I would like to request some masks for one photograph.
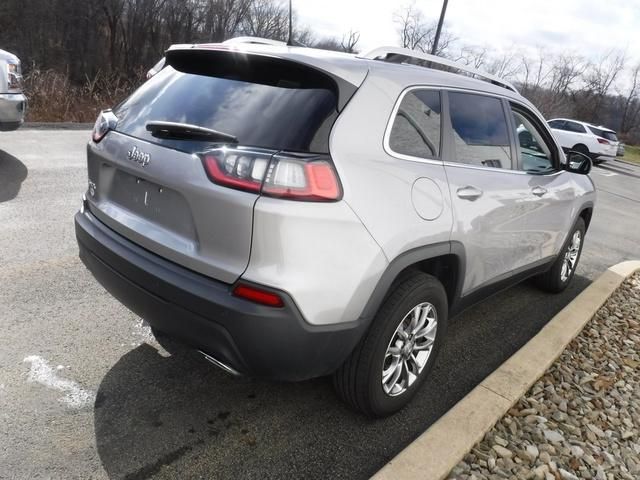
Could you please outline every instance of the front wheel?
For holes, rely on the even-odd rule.
[[[446,333],[448,309],[446,293],[441,283],[434,277],[421,273],[415,273],[398,285],[384,302],[365,337],[350,356],[334,375],[334,385],[339,396],[354,408],[371,417],[383,417],[396,412],[406,405],[424,382],[435,361],[436,356]]]
[[[562,250],[550,270],[540,275],[535,279],[538,286],[544,290],[554,293],[559,293],[566,289],[573,277],[577,267],[583,246],[586,227],[584,220],[580,217],[569,235]]]

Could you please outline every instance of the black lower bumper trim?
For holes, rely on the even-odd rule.
[[[286,304],[282,309],[258,305],[231,295],[231,286],[194,272],[164,259],[136,245],[105,226],[90,213],[86,211],[75,216],[75,226],[81,259],[97,280],[115,297],[159,331],[176,338],[210,355],[238,372],[248,375],[285,380],[301,380],[329,374],[337,368],[355,347],[366,327],[365,322],[319,327],[310,325],[304,320],[291,297],[284,292],[277,291]]]

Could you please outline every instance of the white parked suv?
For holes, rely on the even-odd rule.
[[[588,123],[569,119],[559,118],[550,120],[548,123],[552,130],[556,138],[565,152],[570,150],[582,153],[591,157],[594,163],[598,163],[616,157],[618,150],[618,146],[619,142],[615,131],[598,125],[598,127]]]

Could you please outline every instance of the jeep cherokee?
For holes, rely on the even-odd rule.
[[[579,154],[564,154],[539,112],[506,81],[445,60],[404,49],[383,48],[358,56],[298,47],[236,42],[232,44],[176,45],[166,51],[166,66],[117,107],[100,114],[87,149],[89,186],[74,220],[81,258],[97,280],[114,296],[149,323],[160,343],[173,338],[202,352],[207,359],[231,373],[292,381],[332,374],[339,397],[369,416],[385,416],[402,408],[424,382],[446,337],[448,319],[473,303],[530,276],[549,292],[561,292],[573,278],[593,211],[596,191],[588,174],[591,160]],[[460,69],[464,74],[442,71],[434,66]]]

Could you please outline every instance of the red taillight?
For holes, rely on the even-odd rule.
[[[341,189],[337,174],[327,155],[274,153],[265,151],[254,152],[247,150],[226,148],[209,152],[202,155],[203,163],[208,176],[215,183],[228,187],[275,197],[303,201],[313,201],[317,202],[338,200],[341,196]]]
[[[280,296],[272,292],[244,284],[239,284],[233,289],[233,294],[238,297],[260,304],[273,307],[284,307],[284,302]]]
[[[605,145],[609,145],[611,143],[607,140],[602,138],[597,138],[598,143]]]
[[[262,193],[269,196],[296,200],[315,201],[332,201],[340,198],[341,192],[337,176],[333,166],[329,161],[319,158],[308,159],[278,155],[272,160],[264,182]]]
[[[203,158],[205,169],[210,179],[215,183],[233,188],[254,192],[259,192],[261,188],[263,178],[269,162],[270,156],[264,157],[254,155],[233,153],[221,150],[221,151],[204,155]]]

